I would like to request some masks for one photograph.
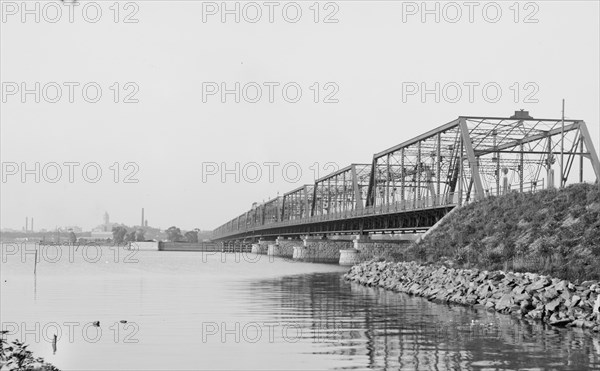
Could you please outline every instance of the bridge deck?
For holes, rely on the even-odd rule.
[[[231,230],[215,237],[213,241],[241,238],[249,238],[263,236],[285,236],[324,232],[331,233],[352,233],[394,231],[398,232],[427,230],[447,212],[458,205],[458,195],[451,197],[440,195],[440,196],[424,199],[399,202],[378,206],[370,206],[354,210],[350,210],[308,217],[268,223],[263,225],[245,228],[237,228],[232,225]],[[378,223],[372,223],[374,218],[379,220],[388,226],[384,228],[373,228]],[[401,222],[395,226],[389,226],[393,219]],[[341,223],[345,227],[337,228]]]

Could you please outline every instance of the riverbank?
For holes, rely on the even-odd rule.
[[[491,196],[456,209],[452,216],[443,220],[419,243],[413,244],[406,249],[388,249],[388,253],[380,255],[389,261],[416,261],[422,263],[443,263],[456,268],[531,272],[573,281],[600,280],[600,191],[597,184],[580,183],[571,185],[563,189],[549,189],[531,193],[512,192],[502,196]]]
[[[533,320],[541,320],[551,325],[561,327],[577,327],[590,330],[597,336],[600,329],[600,282],[590,280],[577,284],[568,281],[539,274],[450,268],[436,265],[423,265],[413,262],[391,262],[375,260],[353,266],[344,276],[346,280],[366,286],[378,287],[397,292],[420,296],[436,302],[462,304],[513,315]]]

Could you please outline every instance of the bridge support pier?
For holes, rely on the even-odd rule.
[[[254,254],[264,254],[266,253],[266,249],[265,251],[260,244],[256,243],[254,244],[252,244],[252,248],[251,252]]]
[[[318,263],[339,263],[340,249],[345,249],[351,247],[351,242],[342,240],[333,240],[325,239],[319,236],[303,236],[301,241],[296,241],[293,247],[293,258],[300,261]]]
[[[267,256],[274,256],[292,258],[293,256],[293,246],[297,243],[290,239],[287,240],[281,237],[277,237],[274,244],[268,244]]]
[[[232,240],[230,241],[222,242],[221,245],[221,252],[224,253],[231,253],[240,252],[243,250],[244,246],[243,242],[238,240]]]
[[[267,254],[268,249],[268,245],[274,241],[271,241],[259,239],[258,243],[252,244],[252,248],[251,252],[255,254],[263,254],[261,255]]]
[[[228,247],[229,242],[225,241],[220,243],[221,251],[222,253],[226,251]]]
[[[340,250],[339,265],[346,266],[351,266],[357,264],[361,261],[361,250],[365,250],[368,245],[372,242],[368,236],[362,235],[353,236],[352,244],[352,248]]]
[[[293,246],[293,254],[292,258],[295,260],[305,261],[308,257],[308,249],[303,245],[296,245],[298,246]]]
[[[340,250],[340,252],[339,265],[346,266],[351,266],[359,263],[360,261],[360,255],[358,250],[354,248],[350,249],[346,249]]]

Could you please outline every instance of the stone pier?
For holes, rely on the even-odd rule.
[[[416,239],[416,235],[404,234],[406,235],[376,235],[372,236],[362,235],[338,235],[325,237],[319,236],[303,236],[301,240],[279,237],[275,240],[262,240],[252,245],[252,252],[256,254],[267,254],[268,256],[290,258],[300,261],[318,263],[338,263],[342,265],[353,265],[385,254],[395,249],[404,249],[408,244]]]
[[[252,244],[252,248],[251,252],[254,254],[266,254],[267,250],[264,246],[262,246],[258,243],[254,243],[256,244]]]
[[[252,253],[259,254],[267,254],[268,250],[268,245],[274,241],[260,240],[256,243],[252,245]]]
[[[308,250],[303,244],[301,245],[293,246],[293,254],[292,258],[296,260],[299,260],[304,261],[308,256]]]
[[[272,256],[292,258],[294,250],[294,245],[298,244],[298,242],[290,239],[285,239],[279,236],[275,241],[275,243],[270,243],[268,246],[267,255]]]
[[[351,266],[360,263],[360,256],[359,251],[353,248],[352,249],[348,249],[340,250],[340,252],[339,265],[346,266]]]
[[[331,240],[317,236],[303,236],[302,241],[296,241],[296,244],[293,249],[293,258],[301,261],[317,263],[338,263],[340,256],[340,250],[349,248],[353,245],[351,241],[337,240]]]

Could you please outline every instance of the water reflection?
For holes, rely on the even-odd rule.
[[[342,369],[408,369],[431,370],[466,369],[549,369],[558,368],[568,370],[600,369],[600,343],[598,338],[574,329],[558,329],[538,323],[529,322],[508,316],[460,306],[435,304],[423,299],[344,282],[338,273],[322,273],[318,274],[300,275],[242,283],[239,287],[239,294],[259,305],[251,306],[255,313],[301,328],[302,339],[320,345],[313,354],[351,361],[335,368]]]
[[[103,249],[104,258],[93,263],[76,254],[72,260],[66,252],[58,262],[41,260],[34,275],[33,259],[22,260],[20,255],[8,255],[0,264],[0,324],[16,326],[17,330],[11,337],[24,339],[35,354],[65,370],[94,370],[303,369],[419,369],[428,370],[465,369],[599,369],[599,339],[575,330],[557,330],[538,323],[530,324],[509,317],[463,307],[435,304],[422,299],[346,283],[340,278],[346,269],[335,265],[312,264],[280,259],[237,259],[232,255],[162,252],[139,252],[136,263],[113,259],[113,250]],[[82,330],[95,321],[101,321],[102,337],[92,339]],[[54,351],[51,324],[59,324],[58,342]],[[78,323],[72,340],[67,323]]]

